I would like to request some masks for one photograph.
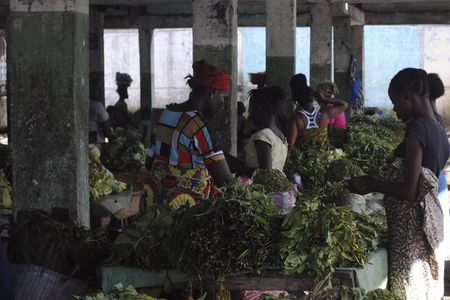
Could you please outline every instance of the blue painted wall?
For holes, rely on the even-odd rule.
[[[253,86],[249,81],[247,73],[264,72],[266,68],[266,34],[265,27],[244,27],[239,29],[242,36],[242,41],[243,45],[242,48],[244,57],[243,60],[244,86]],[[309,80],[310,68],[310,28],[301,27],[296,29],[296,72],[304,73]]]

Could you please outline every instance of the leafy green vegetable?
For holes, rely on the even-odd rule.
[[[126,184],[122,182],[115,179],[113,174],[106,168],[102,164],[100,161],[100,152],[95,146],[90,146],[89,151],[90,158],[89,169],[89,192],[91,200],[97,200],[102,197],[112,194],[120,193],[126,189]]]
[[[115,285],[111,292],[107,293],[100,292],[93,295],[83,297],[75,296],[74,295],[74,299],[79,300],[157,300],[157,299],[142,293],[138,293],[135,288],[130,285],[128,285],[125,289],[122,283],[118,283],[120,284]]]
[[[111,254],[111,244],[108,239],[107,234],[102,228],[92,231],[71,222],[63,222],[57,220],[45,212],[37,210],[32,211],[21,211],[17,217],[17,222],[10,231],[10,245],[8,249],[8,253],[13,262],[17,264],[28,264],[40,266],[66,275],[74,277],[91,284],[96,282],[96,269],[99,263],[106,259]]]
[[[268,170],[264,169],[259,169],[253,179],[254,179],[253,183],[263,185],[267,193],[275,193],[291,191],[293,190],[293,185],[282,172],[277,169],[272,169]]]
[[[284,273],[288,275],[298,273],[308,272],[318,277],[322,277],[337,266],[344,267],[361,266],[367,262],[369,252],[375,250],[378,245],[378,232],[379,224],[368,215],[356,213],[347,208],[322,203],[318,201],[305,201],[300,194],[297,200],[297,205],[286,218],[283,224],[283,233],[284,239],[282,243],[280,252],[284,265]]]
[[[264,189],[261,185],[248,185],[236,183],[223,189],[218,197],[210,201],[205,201],[196,206],[189,208],[177,218],[174,231],[173,243],[180,251],[175,258],[176,264],[187,273],[192,275],[203,274],[213,274],[217,277],[228,274],[256,272],[278,256],[273,253],[271,233],[273,223],[271,218],[278,212],[270,197],[266,196]]]
[[[403,299],[394,292],[392,292],[386,289],[378,289],[369,292],[365,295],[364,300],[400,300]]]
[[[140,141],[140,136],[136,131],[123,129],[124,128],[115,128],[114,137],[111,142],[104,145],[102,156],[102,162],[109,170],[116,171],[130,171],[139,170],[145,165],[146,151],[144,145]]]

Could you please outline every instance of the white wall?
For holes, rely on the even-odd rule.
[[[184,78],[189,74],[192,74],[193,52],[192,28],[180,28],[178,29],[156,29],[153,31],[152,52],[152,73],[154,77],[154,90],[152,102],[153,108],[164,108],[166,104],[174,102],[179,103],[187,100],[190,90]]]
[[[133,81],[128,90],[129,98],[127,101],[129,111],[133,112],[140,108],[140,71],[139,48],[139,38],[138,29],[113,29],[115,30],[104,29],[104,62],[105,74],[105,106],[114,105],[118,99],[118,95],[116,92],[115,76],[116,72],[127,73],[130,75]]]

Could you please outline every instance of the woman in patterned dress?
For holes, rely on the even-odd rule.
[[[170,104],[162,114],[156,127],[155,140],[151,147],[147,151],[146,167],[151,171],[152,178],[150,185],[149,195],[146,201],[157,204],[167,205],[174,209],[191,207],[201,200],[208,199],[211,193],[213,184],[220,186],[232,180],[233,178],[221,149],[216,148],[212,141],[209,131],[204,122],[204,117],[216,115],[222,109],[224,97],[230,90],[230,75],[224,71],[218,69],[202,60],[193,64],[193,75],[189,75],[187,82],[192,90],[187,101],[179,104]]]
[[[394,105],[394,110],[402,121],[406,123],[406,131],[404,141],[400,144],[395,153],[398,158],[393,162],[388,179],[384,181],[365,176],[351,179],[349,188],[352,192],[363,194],[378,192],[385,194],[385,203],[388,228],[389,247],[389,289],[397,294],[403,299],[415,299],[419,300],[432,299],[440,299],[443,295],[443,270],[444,266],[443,247],[443,214],[438,198],[438,176],[449,156],[449,145],[445,131],[436,118],[429,100],[429,95],[434,93],[430,88],[427,73],[421,69],[407,68],[397,73],[391,81],[389,88],[389,95]]]
[[[328,137],[328,126],[331,120],[341,114],[347,109],[348,105],[345,101],[338,99],[317,99],[325,105],[329,104],[333,105],[321,107],[314,105],[314,98],[312,89],[307,86],[305,74],[300,73],[293,76],[290,81],[293,101],[296,103],[297,107],[289,122],[288,135],[289,151],[297,147],[306,151],[313,150],[322,151],[328,151],[330,147]]]

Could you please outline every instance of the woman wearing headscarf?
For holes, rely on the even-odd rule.
[[[328,129],[327,129],[331,119],[342,113],[347,109],[348,105],[345,101],[338,99],[324,99],[320,98],[316,99],[326,105],[332,103],[332,107],[325,106],[321,107],[314,105],[314,96],[312,91],[306,82],[306,76],[300,73],[293,76],[290,82],[293,100],[297,105],[296,110],[290,120],[288,135],[289,150],[293,150],[295,146],[303,150],[309,151],[310,150],[325,151],[329,150]]]
[[[187,83],[191,88],[189,99],[182,103],[168,105],[162,114],[156,127],[154,144],[147,151],[147,160],[146,165],[151,171],[152,177],[150,198],[153,198],[154,203],[168,205],[174,209],[192,206],[202,200],[209,198],[213,184],[220,186],[232,180],[233,178],[221,149],[216,148],[212,141],[209,131],[204,122],[204,117],[214,116],[222,110],[224,97],[230,90],[230,75],[224,71],[217,68],[202,60],[193,63],[193,75],[187,75]]]

